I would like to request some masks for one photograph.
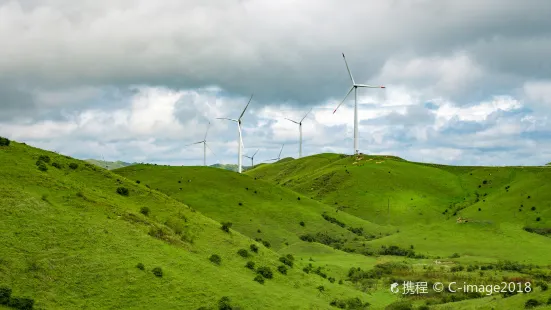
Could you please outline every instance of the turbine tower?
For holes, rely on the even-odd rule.
[[[186,145],[187,146],[203,143],[204,155],[204,166],[206,166],[206,158],[207,146],[209,149],[213,153],[214,155],[214,153],[207,144],[206,139],[208,132],[208,131],[210,127],[210,123],[209,121],[207,128],[204,138],[204,140],[197,142]]]
[[[285,118],[285,119],[290,121],[299,125],[299,158],[303,157],[302,156],[302,123],[303,121],[311,111],[313,109],[310,109],[306,115],[300,120],[300,122],[295,121],[288,118]]]
[[[352,85],[348,92],[340,104],[336,108],[333,113],[334,114],[337,110],[344,102],[353,89],[355,93],[354,95],[355,99],[354,114],[354,154],[359,154],[359,147],[358,143],[359,138],[358,131],[358,113],[357,92],[357,88],[361,87],[368,88],[385,88],[385,86],[377,86],[362,84],[357,84],[354,80],[350,70],[347,63],[344,53],[342,55],[348,72],[351,80],[352,81]]]
[[[254,158],[258,151],[259,151],[258,148],[252,156],[244,155],[246,157],[250,159],[251,159],[251,169],[254,168]]]
[[[242,149],[244,148],[243,144],[241,126],[241,120],[253,97],[253,95],[251,95],[250,99],[246,106],[242,112],[238,119],[222,118],[216,118],[219,119],[223,119],[232,121],[237,123],[238,133],[239,137],[238,142],[239,146],[238,147],[238,173],[242,173]]]
[[[284,143],[281,148],[280,152],[277,158],[273,159],[268,160],[270,161],[279,161],[280,159],[281,154],[284,146]]]

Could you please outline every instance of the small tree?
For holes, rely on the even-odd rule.
[[[525,308],[529,309],[530,308],[534,308],[540,305],[541,304],[538,300],[534,299],[530,299],[528,300],[527,300],[525,304]]]
[[[253,280],[261,284],[264,284],[264,279],[261,275],[257,275]]]
[[[246,258],[249,256],[249,255],[248,251],[245,249],[241,249],[237,252],[241,257]]]
[[[76,170],[78,168],[78,164],[76,163],[71,163],[69,164],[69,168],[70,168],[74,170]]]
[[[265,266],[257,268],[257,272],[258,274],[263,276],[264,278],[269,279],[273,278],[273,273],[270,267]]]
[[[302,221],[298,224],[300,224],[300,226],[304,227],[305,225],[305,223],[306,222]]]
[[[161,268],[160,267],[156,267],[152,269],[152,273],[156,276],[158,277],[162,277],[163,276],[163,272]]]
[[[0,146],[9,146],[10,144],[10,140],[8,138],[0,137]]]
[[[119,195],[124,196],[128,196],[129,194],[129,190],[125,187],[118,187],[116,191]]]
[[[255,253],[258,253],[258,246],[254,244],[251,244],[250,247],[251,251]]]
[[[50,157],[46,155],[40,155],[38,159],[40,161],[42,161],[46,163],[50,163]]]
[[[230,222],[222,222],[221,225],[221,229],[224,231],[229,233],[230,231],[231,226],[232,228],[232,223]]]
[[[12,289],[6,286],[0,286],[0,304],[5,305],[7,305],[10,299],[12,291]]]
[[[141,213],[146,216],[148,216],[150,212],[150,209],[147,207],[143,207],[140,209],[140,213]]]
[[[245,267],[249,269],[254,270],[255,264],[253,261],[248,261],[245,266]]]
[[[219,255],[215,254],[214,254],[210,256],[209,259],[211,262],[217,265],[220,265],[221,263],[221,257]]]
[[[141,270],[145,270],[145,267],[143,263],[138,263],[136,266],[137,268]]]
[[[281,266],[277,266],[279,267],[277,268],[280,273],[286,275],[287,273],[287,267],[283,265],[279,265]]]

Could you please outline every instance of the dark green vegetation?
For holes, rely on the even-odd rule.
[[[14,297],[33,299],[35,308],[50,309],[110,308],[149,309],[394,309],[519,309],[527,307],[549,308],[551,240],[548,234],[551,227],[551,169],[544,167],[453,167],[412,163],[395,157],[373,156],[356,157],[326,154],[258,166],[241,175],[226,170],[207,167],[173,167],[157,165],[134,165],[111,171],[77,160],[14,142],[0,148],[0,219],[0,286],[12,289]],[[531,282],[532,293],[493,294],[434,292],[424,295],[392,294],[389,289],[391,282],[419,281],[451,283],[499,284],[503,281]]]

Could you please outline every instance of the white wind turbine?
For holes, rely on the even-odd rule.
[[[354,95],[355,99],[354,114],[354,154],[359,154],[359,147],[358,143],[359,138],[358,131],[358,114],[357,91],[357,87],[372,88],[385,88],[385,86],[375,86],[363,84],[356,84],[354,80],[350,70],[347,63],[344,53],[342,55],[348,72],[352,82],[352,86],[340,104],[336,108],[333,113],[334,114],[337,110],[344,102],[353,89],[355,93]]]
[[[210,123],[209,121],[207,128],[204,138],[202,141],[200,141],[186,145],[187,146],[203,143],[204,155],[204,166],[206,166],[206,152],[207,147],[208,147],[210,151],[214,154],[214,153],[207,144],[206,139],[208,132],[208,131],[210,127]]]
[[[254,158],[256,154],[257,154],[259,150],[257,149],[253,155],[252,156],[244,155],[246,157],[250,159],[251,159],[251,169],[254,168]]]
[[[237,123],[239,137],[238,142],[239,146],[238,147],[238,173],[242,173],[242,149],[244,148],[243,144],[241,126],[241,119],[243,116],[252,99],[253,95],[251,95],[250,99],[245,108],[241,114],[238,119],[220,118],[216,118],[219,119],[223,119],[233,121]]]
[[[311,111],[313,109],[310,109],[306,115],[300,120],[300,122],[295,121],[288,118],[285,118],[285,119],[290,121],[299,125],[299,158],[303,157],[302,156],[302,123],[303,121]]]
[[[283,144],[279,153],[278,157],[273,159],[267,160],[270,161],[279,161],[280,159],[281,154],[284,146],[284,144]]]

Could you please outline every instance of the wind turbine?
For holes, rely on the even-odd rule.
[[[246,157],[250,159],[251,159],[251,168],[254,168],[254,158],[258,151],[258,148],[252,156],[244,155]]]
[[[238,132],[239,136],[238,143],[239,143],[238,150],[238,173],[242,173],[242,149],[244,148],[243,144],[241,126],[241,119],[243,116],[253,97],[253,95],[251,95],[250,99],[245,108],[242,112],[238,119],[220,118],[216,118],[219,119],[223,119],[233,121],[237,123]]]
[[[303,121],[311,111],[313,109],[310,109],[306,115],[299,121],[301,122],[297,122],[288,118],[285,118],[285,119],[290,121],[299,125],[299,136],[300,134],[299,143],[299,158],[303,157],[302,156],[302,123]]]
[[[204,138],[204,140],[197,142],[186,145],[186,147],[192,145],[203,143],[204,155],[204,166],[206,166],[206,152],[207,146],[212,153],[214,154],[214,153],[207,144],[206,139],[208,132],[208,131],[210,127],[210,123],[209,121],[207,128]]]
[[[352,81],[352,85],[350,89],[340,104],[336,108],[333,113],[334,114],[337,110],[344,102],[350,93],[354,90],[355,103],[354,110],[354,155],[359,153],[358,139],[359,141],[358,128],[358,113],[357,92],[357,88],[361,87],[368,88],[385,88],[385,86],[377,86],[362,84],[357,84],[354,80],[350,70],[347,63],[344,53],[342,55],[348,72],[351,80]]]
[[[280,159],[281,154],[284,146],[284,143],[281,148],[280,152],[277,158],[273,159],[268,160],[270,161],[279,161]]]

